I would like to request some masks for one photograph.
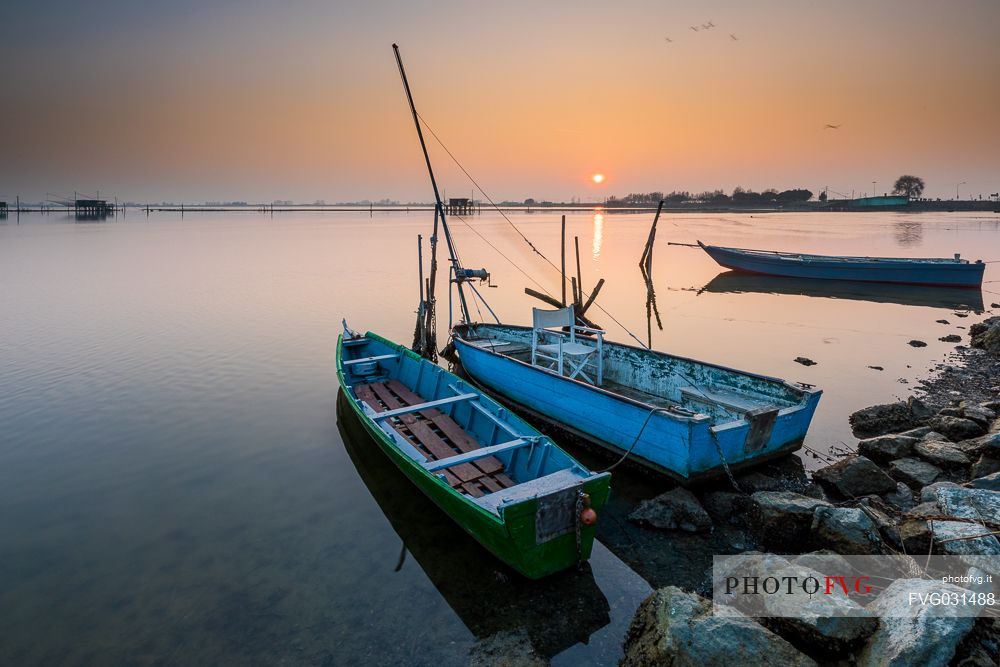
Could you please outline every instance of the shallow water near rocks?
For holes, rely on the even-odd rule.
[[[341,319],[405,343],[411,338],[417,296],[415,235],[431,230],[428,213],[255,213],[129,214],[123,219],[84,224],[56,215],[10,216],[0,223],[0,558],[4,566],[0,602],[0,664],[466,664],[476,644],[498,633],[522,628],[538,652],[559,665],[614,664],[632,612],[654,583],[695,586],[714,551],[730,548],[741,536],[723,530],[709,538],[678,537],[635,528],[625,518],[634,505],[667,485],[626,469],[617,471],[590,567],[534,585],[512,576],[427,502],[348,423],[338,423],[334,347]],[[937,338],[965,332],[1000,295],[950,290],[840,287],[744,279],[726,274],[698,249],[666,245],[667,240],[822,253],[1000,258],[1000,216],[985,214],[665,214],[660,220],[652,270],[663,331],[646,320],[646,291],[637,264],[653,215],[584,212],[567,215],[569,250],[578,236],[585,289],[606,278],[600,302],[610,313],[591,313],[616,341],[635,342],[611,317],[656,349],[817,385],[825,391],[806,444],[818,453],[853,444],[846,415],[867,405],[906,396],[916,379],[955,348]],[[528,323],[533,302],[522,288],[539,287],[496,252],[502,252],[552,294],[559,294],[558,274],[537,257],[500,215],[481,215],[452,225],[466,265],[490,269],[496,289],[480,288],[502,320]],[[512,214],[510,218],[558,264],[559,214]],[[572,452],[596,468],[611,460],[570,446]],[[439,321],[444,339],[448,302],[441,290]],[[800,355],[818,362],[808,368],[794,361]],[[993,263],[985,280],[1000,279]],[[823,462],[806,454],[807,468]]]

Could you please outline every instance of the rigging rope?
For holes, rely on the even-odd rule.
[[[507,216],[451,152],[424,118],[417,113],[418,118],[446,153],[482,195],[527,244],[533,251],[561,275],[561,270],[538,249],[528,238]],[[594,299],[593,304],[640,345],[649,350],[649,346],[631,331],[598,302]],[[542,286],[509,258],[500,253],[503,257],[523,274],[528,277],[537,285]],[[581,296],[589,299],[591,295],[583,291],[582,286],[578,286]],[[552,296],[548,291],[541,288],[544,293]],[[471,230],[471,226],[465,223]],[[490,244],[495,250],[496,247]]]

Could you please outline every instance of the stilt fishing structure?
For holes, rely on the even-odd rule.
[[[586,316],[587,311],[595,301],[605,281],[601,278],[584,303],[584,294],[579,253],[579,237],[574,237],[576,257],[576,276],[570,277],[572,303],[575,307],[574,313],[578,322],[584,326],[596,329],[600,328]],[[564,214],[561,219],[561,279],[562,297],[561,301],[549,295],[528,287],[523,288],[526,294],[556,308],[562,308],[568,306],[566,290],[566,218]]]
[[[657,306],[655,292],[652,279],[652,257],[658,220],[664,204],[664,200],[660,200],[643,253],[639,261],[640,270],[647,288],[647,300],[646,304],[647,316],[647,346],[652,348],[652,320],[654,314],[659,330],[664,330]]]

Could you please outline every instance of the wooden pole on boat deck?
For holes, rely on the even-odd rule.
[[[562,214],[561,221],[561,273],[562,303],[564,308],[566,305],[566,259],[565,255],[566,251],[566,216]]]
[[[425,302],[424,289],[424,282],[422,258],[422,235],[418,234],[418,265],[419,279],[420,303]]]
[[[571,277],[571,282],[573,303],[575,307],[575,311],[578,312],[580,311],[580,302],[577,282],[575,277]]]

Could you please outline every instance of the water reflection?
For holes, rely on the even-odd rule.
[[[367,488],[402,541],[402,548],[395,572],[405,569],[405,561],[412,557],[469,630],[481,641],[501,632],[527,631],[535,651],[549,659],[577,643],[587,643],[591,635],[610,623],[610,606],[587,565],[580,571],[570,570],[539,581],[527,581],[491,555],[463,531],[408,480],[379,449],[348,404],[343,392],[338,393],[338,426],[347,452]]]
[[[719,274],[700,290],[715,293],[764,293],[866,301],[877,303],[887,303],[948,309],[968,309],[978,312],[984,311],[983,293],[978,289],[931,287],[829,280],[803,280],[791,278],[748,274],[732,271]]]
[[[603,232],[604,216],[600,213],[594,213],[593,226],[592,256],[594,260],[599,259],[603,241]]]
[[[918,246],[922,244],[923,238],[923,224],[918,221],[907,220],[894,223],[894,234],[898,245],[904,247]]]

